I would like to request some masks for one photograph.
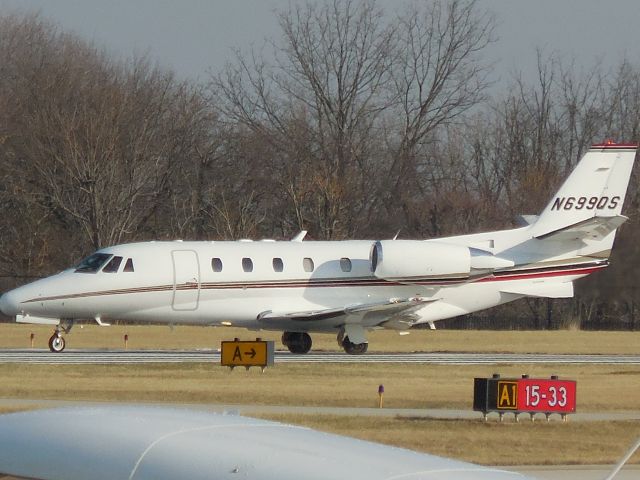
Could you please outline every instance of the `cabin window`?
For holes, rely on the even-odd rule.
[[[81,261],[79,265],[76,267],[75,272],[80,273],[95,273],[99,271],[107,262],[111,258],[112,254],[102,253],[95,253]]]
[[[242,259],[242,267],[244,272],[252,272],[253,270],[253,263],[251,259],[246,257]]]
[[[213,272],[221,272],[223,268],[223,264],[221,259],[219,258],[212,258],[211,263],[212,268]]]
[[[345,272],[350,272],[352,269],[352,263],[350,259],[345,257],[344,257],[340,259],[340,266],[342,271]]]
[[[133,260],[130,258],[128,258],[125,264],[125,266],[123,270],[123,272],[134,272],[134,267]]]
[[[313,272],[314,270],[314,263],[312,259],[307,257],[306,256],[303,260],[303,267],[305,272]]]
[[[272,265],[273,263],[273,270],[276,272],[283,272],[284,267],[283,262],[284,261],[280,258],[273,258]]]
[[[103,269],[102,271],[106,273],[117,273],[122,262],[123,258],[124,257],[118,256],[114,256],[106,265]]]

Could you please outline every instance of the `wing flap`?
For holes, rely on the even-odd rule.
[[[283,313],[268,311],[259,315],[258,319],[265,321],[274,320],[313,321],[324,320],[344,316],[355,316],[359,318],[372,315],[380,316],[383,320],[391,318],[401,313],[408,313],[412,309],[416,309],[420,307],[424,304],[436,300],[434,299],[426,299],[419,297],[413,297],[409,298],[392,298],[386,301],[364,304],[358,304],[335,308],[319,310]]]
[[[60,319],[47,317],[40,317],[27,314],[26,315],[18,314],[16,316],[16,323],[40,324],[43,325],[60,325]]]

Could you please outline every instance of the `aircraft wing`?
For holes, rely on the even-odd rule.
[[[386,301],[351,305],[342,307],[326,309],[284,313],[268,311],[259,315],[259,320],[268,321],[273,321],[290,320],[303,322],[325,320],[344,316],[356,319],[372,319],[372,317],[379,318],[379,322],[366,322],[376,324],[391,320],[393,318],[403,314],[409,314],[421,307],[426,303],[438,300],[439,299],[426,299],[419,297],[412,297],[410,298],[392,298]]]
[[[535,238],[542,239],[558,240],[559,241],[589,239],[598,241],[603,239],[626,221],[628,217],[621,215],[613,216],[596,216],[560,229],[536,235]]]
[[[240,416],[185,409],[153,406],[92,406],[42,410],[0,415],[0,479],[6,476],[44,480],[110,480],[114,479],[159,480],[187,479],[194,480],[227,479],[264,480],[290,480],[303,478],[309,480],[388,480],[392,478],[420,480],[512,480],[529,478],[513,472],[503,471],[455,460],[312,430],[307,428]]]

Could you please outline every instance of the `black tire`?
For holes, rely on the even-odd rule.
[[[62,352],[65,348],[65,343],[66,343],[63,337],[59,335],[55,334],[50,337],[49,342],[49,347],[50,351],[54,353],[58,353]]]
[[[287,347],[291,353],[298,354],[304,354],[308,353],[311,349],[312,345],[312,341],[310,335],[305,332],[284,332],[283,337],[283,342]],[[285,341],[285,334],[286,336],[286,344]]]
[[[281,338],[282,344],[288,347],[289,344],[291,339],[292,333],[293,332],[290,332],[284,331]]]
[[[360,355],[366,353],[368,349],[368,343],[363,343],[357,344],[350,342],[349,337],[344,337],[342,345],[344,350],[347,354],[354,355]]]

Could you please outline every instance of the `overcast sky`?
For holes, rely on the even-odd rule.
[[[162,65],[172,67],[182,76],[197,79],[205,78],[209,69],[217,70],[230,58],[229,51],[232,47],[247,48],[252,45],[261,46],[265,37],[277,37],[278,29],[273,10],[287,7],[289,0],[0,0],[0,13],[33,9],[62,26],[66,30],[71,30],[119,55],[128,56],[134,53],[148,53]],[[498,22],[497,42],[486,50],[487,60],[496,62],[495,74],[503,79],[516,70],[530,76],[535,73],[535,48],[540,47],[547,53],[555,52],[567,58],[575,57],[578,66],[589,67],[599,58],[607,66],[615,65],[624,57],[635,63],[640,63],[640,0],[479,0],[478,7],[493,11]],[[388,11],[401,4],[401,0],[381,0],[380,4]]]

